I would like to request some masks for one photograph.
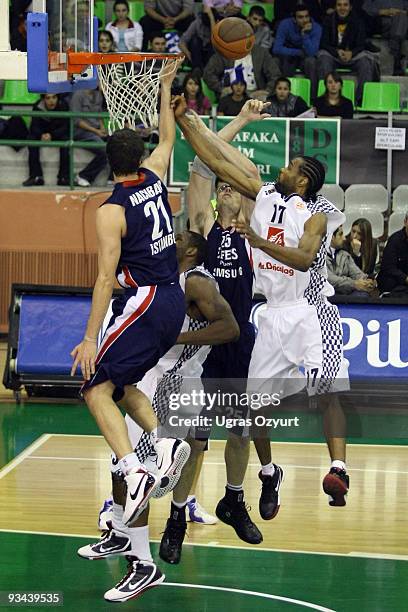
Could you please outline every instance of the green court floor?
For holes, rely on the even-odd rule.
[[[298,554],[186,545],[180,566],[171,566],[161,563],[167,582],[217,587],[225,587],[227,591],[178,586],[163,586],[147,592],[138,600],[119,605],[122,610],[165,611],[181,610],[191,612],[219,612],[228,608],[237,612],[280,610],[284,611],[301,610],[308,603],[320,608],[345,612],[406,612],[408,608],[408,566],[406,562],[352,557]],[[79,538],[8,533],[0,534],[0,590],[57,591],[64,593],[64,610],[74,611],[111,610],[113,605],[103,601],[103,593],[122,577],[126,564],[124,559],[86,561],[76,556],[76,549],[88,540]],[[282,599],[267,599],[259,594],[272,595]],[[254,591],[253,596],[238,591]],[[157,553],[157,545],[153,545],[153,553]]]
[[[188,544],[187,539],[181,564],[177,566],[159,565],[166,574],[167,585],[146,592],[140,599],[121,605],[120,609],[144,611],[220,612],[228,608],[236,612],[260,612],[308,609],[348,612],[406,612],[408,608],[408,563],[400,560],[334,555],[279,552],[235,547],[227,548]],[[90,562],[76,556],[76,549],[87,542],[87,538],[4,532],[0,534],[0,591],[58,591],[64,594],[64,610],[75,612],[112,609],[112,604],[103,601],[103,592],[110,588],[123,576],[126,564],[124,558]],[[74,433],[91,434],[98,433],[92,419],[83,405],[35,404],[17,405],[3,402],[0,406],[0,467],[8,462],[43,433]],[[361,429],[375,433],[378,424],[367,423]],[[406,525],[401,525],[401,538],[407,538]],[[75,533],[75,525],[66,527],[68,532]],[[157,544],[153,544],[153,552],[157,560]],[[23,606],[27,610],[35,610],[39,607]],[[14,610],[10,605],[1,609]],[[399,438],[398,443],[407,442]]]

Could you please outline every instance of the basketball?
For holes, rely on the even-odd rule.
[[[249,54],[253,47],[255,42],[255,36],[251,25],[243,19],[236,17],[228,17],[218,22],[212,30],[211,38],[213,47],[222,55],[226,58],[231,59],[240,59],[245,57]]]

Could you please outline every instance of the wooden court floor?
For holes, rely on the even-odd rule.
[[[283,550],[325,552],[351,554],[401,555],[408,560],[408,534],[401,529],[408,524],[408,497],[407,493],[408,459],[408,447],[351,445],[348,450],[351,487],[347,506],[343,508],[330,508],[321,489],[321,480],[327,470],[328,462],[325,446],[321,444],[275,443],[274,448],[274,460],[284,466],[286,475],[282,491],[282,506],[277,518],[269,522],[262,521],[257,509],[260,484],[257,475],[259,471],[255,450],[251,449],[250,463],[245,483],[246,500],[252,507],[251,515],[263,533],[264,539],[261,547]],[[94,536],[96,519],[101,502],[110,492],[109,452],[105,442],[100,436],[45,434],[38,439],[0,473],[0,529],[22,530]],[[197,493],[199,500],[211,512],[224,491],[225,473],[223,456],[225,441],[211,441],[210,450],[206,453],[204,466]],[[233,530],[219,522],[216,526],[190,525],[187,538],[190,544],[247,545],[237,540]],[[151,506],[150,522],[152,540],[159,540],[167,517],[169,497],[154,501]]]

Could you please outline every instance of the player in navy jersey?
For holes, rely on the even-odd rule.
[[[236,229],[253,247],[256,279],[267,298],[267,308],[260,318],[257,337],[249,369],[249,393],[277,389],[281,399],[306,388],[309,395],[316,395],[323,414],[324,431],[332,463],[329,472],[322,482],[331,506],[344,506],[349,484],[345,461],[345,417],[336,394],[349,389],[347,362],[343,355],[342,328],[338,309],[326,299],[335,292],[327,280],[326,260],[327,248],[334,231],[344,222],[344,215],[319,193],[325,181],[325,168],[320,161],[312,157],[300,156],[292,160],[287,167],[281,169],[276,183],[263,184],[260,178],[249,175],[243,165],[245,157],[209,130],[194,112],[187,114],[185,101],[176,101],[176,116],[186,138],[203,161],[225,181],[229,181],[244,197],[257,198],[250,222],[235,219],[233,224]],[[257,101],[259,113],[263,112],[264,104]],[[239,157],[231,163],[231,154]]]
[[[191,229],[207,237],[208,245],[207,268],[217,280],[221,294],[230,305],[240,328],[240,339],[236,342],[213,347],[204,364],[203,381],[207,393],[216,393],[219,389],[224,393],[245,394],[250,360],[255,338],[254,328],[249,319],[252,306],[252,293],[253,277],[250,247],[232,227],[232,220],[237,217],[248,220],[253,207],[253,202],[243,197],[227,183],[220,181],[216,182],[217,219],[215,220],[210,201],[212,190],[212,173],[196,158],[193,164],[188,191],[188,204]],[[225,453],[227,476],[226,495],[219,503],[216,511],[218,518],[233,526],[238,536],[248,543],[259,544],[262,540],[262,535],[250,518],[243,497],[243,482],[249,459],[249,431],[241,425],[247,415],[247,406],[228,405],[228,415],[237,419],[237,427],[229,429]],[[238,116],[221,130],[220,136],[228,142],[249,122],[260,118],[259,113],[253,114],[253,101],[248,101]],[[273,488],[269,485],[273,478],[267,477],[262,483],[262,493],[260,503],[261,517],[271,518],[274,494]],[[272,466],[269,440],[265,436],[254,441],[264,469],[268,470]],[[177,555],[164,555],[161,547],[160,554],[164,560],[171,562],[174,556],[179,557],[182,544],[182,530],[172,532],[174,537],[170,547]],[[257,176],[257,170],[250,161],[239,160],[247,172]],[[210,435],[210,428],[201,428],[202,438]],[[262,118],[269,116],[263,112]]]
[[[108,139],[107,153],[116,183],[112,194],[97,211],[96,218],[98,245],[98,276],[94,287],[91,311],[84,338],[73,350],[73,375],[79,364],[85,380],[82,390],[83,396],[103,435],[118,459],[120,468],[126,479],[127,491],[123,520],[127,525],[137,518],[167,473],[180,473],[190,453],[189,445],[185,441],[165,438],[159,439],[157,418],[147,397],[134,387],[176,341],[184,319],[185,312],[184,295],[180,288],[171,211],[164,180],[175,138],[175,122],[171,102],[171,85],[175,75],[178,62],[170,64],[161,78],[161,101],[158,145],[149,158],[141,164],[144,148],[143,140],[131,129],[118,130]],[[150,436],[158,456],[159,474],[152,474],[141,465],[130,442],[124,418],[116,404],[120,399],[127,412]],[[113,315],[98,351],[96,340],[111,299],[115,276],[125,291],[113,304]]]
[[[239,336],[238,326],[227,303],[220,295],[214,279],[202,266],[207,246],[206,240],[199,234],[189,231],[185,231],[176,236],[177,252],[181,285],[184,289],[187,311],[181,332],[175,346],[161,358],[157,365],[149,371],[138,385],[152,400],[156,412],[162,424],[172,427],[168,420],[170,415],[169,394],[201,390],[200,376],[202,365],[210,345],[229,341]],[[129,527],[124,525],[122,504],[125,492],[123,476],[115,459],[112,455],[111,462],[113,508],[109,518],[110,522],[100,541],[81,547],[77,553],[85,559],[103,559],[118,555],[126,557],[129,563],[127,575],[105,594],[105,599],[120,602],[135,598],[145,591],[159,584],[164,580],[164,576],[153,561],[150,550],[148,524],[148,509],[142,513],[135,524]],[[181,524],[184,536],[187,526],[185,517],[187,498],[194,475],[188,461],[173,492],[172,515],[176,514],[181,520],[168,519],[164,538]],[[154,471],[156,465],[149,438],[132,420],[126,417],[130,439],[140,459]],[[190,406],[186,415],[191,419],[198,414],[199,406]],[[161,496],[170,484],[162,482],[162,487],[154,495]],[[186,435],[191,428],[182,427]]]

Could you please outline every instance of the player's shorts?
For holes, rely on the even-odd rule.
[[[211,410],[208,403],[201,413],[202,421],[206,420],[208,424],[200,424],[195,431],[195,439],[206,439],[210,436],[213,423],[226,427],[228,431],[240,436],[248,435],[248,427],[243,424],[249,414],[249,405],[242,400],[246,394],[248,371],[255,339],[255,329],[252,323],[246,322],[240,325],[240,336],[239,341],[215,346],[211,350],[203,366],[202,382],[207,397],[217,397],[221,399],[215,402]]]
[[[148,286],[128,290],[112,303],[113,314],[98,351],[96,362],[96,371],[93,377],[83,385],[81,392],[109,380],[116,386],[113,396],[114,401],[120,400],[124,393],[124,386],[138,383],[143,377],[176,342],[184,320],[185,312],[185,296],[179,284],[175,283],[170,285]]]
[[[349,390],[348,363],[343,355],[342,329],[338,307],[324,300],[317,306],[302,302],[291,306],[279,307],[268,307],[259,314],[258,332],[250,364],[248,378],[248,393],[263,393],[272,395],[277,394],[281,399],[299,392],[306,387],[309,395]]]
[[[193,420],[199,416],[205,404],[188,405],[187,409],[171,410],[172,405],[170,395],[174,393],[180,394],[187,393],[191,396],[192,384],[198,395],[202,389],[201,379],[190,379],[177,375],[170,375],[162,372],[159,366],[152,368],[143,378],[137,386],[150,400],[161,425],[158,431],[160,437],[175,437],[183,439],[189,436],[195,439],[195,427],[189,424],[188,419]],[[154,452],[150,437],[130,416],[126,414],[125,418],[130,442],[140,462],[144,463],[147,457]],[[111,457],[111,472],[118,472],[116,457],[112,452]],[[208,445],[203,449],[207,450]]]
[[[253,325],[250,321],[239,324],[240,330],[240,336],[238,341],[219,345],[213,346],[203,365],[202,379],[216,379],[220,378],[231,379],[246,379],[248,375],[248,371],[255,340],[255,330]]]

